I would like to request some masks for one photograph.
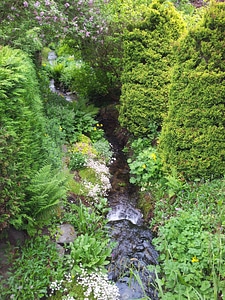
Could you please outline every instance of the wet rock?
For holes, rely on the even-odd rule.
[[[143,297],[146,295],[153,297],[150,299],[158,299],[157,294],[153,285],[155,275],[148,270],[148,265],[156,265],[157,263],[158,254],[152,245],[152,235],[149,229],[143,226],[137,226],[133,224],[128,220],[121,220],[119,221],[109,222],[111,239],[117,242],[117,244],[112,253],[111,263],[108,267],[109,278],[115,281],[120,290],[122,300],[127,299],[133,299]],[[142,286],[140,286],[135,278],[134,273],[137,275],[142,282]],[[127,278],[130,280],[129,284],[126,282]],[[131,298],[125,298],[127,294]]]

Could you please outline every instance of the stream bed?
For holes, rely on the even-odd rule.
[[[157,265],[158,254],[152,245],[152,234],[149,228],[144,225],[141,211],[136,208],[137,202],[137,188],[129,183],[129,168],[127,164],[125,155],[122,151],[126,143],[126,136],[123,131],[119,132],[118,114],[113,104],[101,109],[99,120],[103,125],[106,135],[106,137],[112,146],[114,154],[114,160],[110,167],[112,189],[109,193],[108,198],[108,202],[111,209],[107,217],[108,219],[109,234],[112,240],[116,242],[116,246],[113,250],[111,263],[107,266],[109,279],[113,280],[119,288],[121,300],[146,299],[156,300],[158,299],[154,284],[155,275],[148,270],[148,265]]]

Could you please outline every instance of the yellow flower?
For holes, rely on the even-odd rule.
[[[59,125],[59,130],[62,131],[62,127],[60,126]]]
[[[155,153],[151,153],[150,155],[153,160],[156,161],[156,154]]]
[[[144,165],[143,163],[142,168],[145,169],[146,167],[145,163]]]
[[[93,129],[95,132],[97,130],[95,126]]]
[[[101,124],[96,124],[97,127],[101,126],[99,125]]]
[[[195,256],[191,258],[193,259],[191,261],[192,263],[199,262],[199,259]]]

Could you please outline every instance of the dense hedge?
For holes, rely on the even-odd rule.
[[[177,48],[177,64],[173,76],[169,102],[169,113],[164,123],[160,140],[160,150],[164,168],[167,171],[175,168],[179,174],[188,179],[219,177],[225,174],[225,105],[225,41],[224,37],[225,19],[225,3],[218,3],[212,5],[207,9],[202,22],[196,29],[192,29],[187,35],[179,44]]]
[[[122,90],[119,120],[122,126],[126,127],[130,132],[136,136],[144,136],[151,132],[153,126],[160,126],[163,118],[163,114],[167,112],[168,94],[168,85],[170,82],[170,70],[173,63],[172,47],[175,40],[177,40],[184,28],[184,24],[179,14],[171,3],[155,0],[148,6],[143,14],[143,20],[137,24],[126,33],[124,39],[124,60],[123,62],[124,68],[122,76]]]
[[[44,135],[42,127],[43,122],[42,117],[42,106],[39,93],[38,83],[35,70],[33,65],[29,58],[20,50],[13,50],[8,47],[0,47],[0,174],[0,229],[6,226],[9,220],[13,222],[13,219],[18,217],[21,210],[24,204],[24,194],[25,188],[30,179],[31,175],[38,170],[44,158],[42,154],[42,136]]]

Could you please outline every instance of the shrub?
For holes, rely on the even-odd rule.
[[[25,206],[25,197],[24,192],[32,174],[40,168],[47,157],[43,150],[42,138],[44,135],[44,129],[43,127],[44,121],[37,79],[34,66],[31,61],[22,51],[10,49],[9,47],[0,47],[0,82],[1,86],[0,95],[0,125],[1,129],[0,138],[0,169],[1,173],[0,184],[0,209],[1,213],[0,222],[0,229],[6,226],[9,221],[13,223],[14,218],[18,217],[21,209]]]
[[[113,155],[113,152],[110,143],[104,138],[99,139],[101,140],[96,141],[93,145],[97,152],[97,156],[101,159],[102,159],[107,163],[109,163]]]
[[[222,83],[225,81],[225,66],[223,58],[225,54],[224,42],[225,8],[225,3],[214,3],[207,9],[202,22],[196,28],[191,30],[179,43],[176,50],[177,56],[177,62],[174,72],[170,92],[168,117],[165,120],[160,138],[160,144],[159,149],[162,160],[164,170],[169,172],[172,168],[176,169],[179,175],[189,180],[200,178],[208,179],[221,177],[225,172],[225,154],[224,141],[225,135],[224,128],[225,124],[224,119],[225,87]]]
[[[50,288],[51,292],[50,293],[50,299],[53,300],[77,300],[75,299],[83,300],[87,299],[94,300],[102,299],[107,300],[119,300],[119,291],[116,285],[109,281],[107,275],[99,271],[95,272],[89,272],[83,269],[82,269],[80,275],[75,278],[69,274],[65,274],[65,279],[60,281],[55,281],[51,283]]]
[[[79,205],[74,204],[70,204],[67,208],[68,211],[65,212],[63,216],[62,221],[64,220],[65,222],[69,223],[75,227],[76,231],[80,234],[84,234],[86,233],[93,236],[94,235],[96,236],[101,234],[105,234],[105,226],[108,222],[104,215],[108,210],[105,206],[102,200],[98,206],[86,207],[85,205],[80,202]],[[98,208],[101,204],[101,208],[99,211]]]
[[[160,127],[164,114],[167,113],[168,101],[168,87],[170,83],[170,75],[174,60],[172,49],[173,44],[179,37],[184,28],[183,22],[179,14],[171,3],[162,1],[153,1],[145,10],[143,14],[142,21],[136,23],[124,36],[124,54],[123,65],[124,67],[121,79],[122,83],[122,88],[121,103],[119,111],[119,120],[122,126],[126,127],[128,131],[137,136],[145,136],[156,133],[155,129]]]

